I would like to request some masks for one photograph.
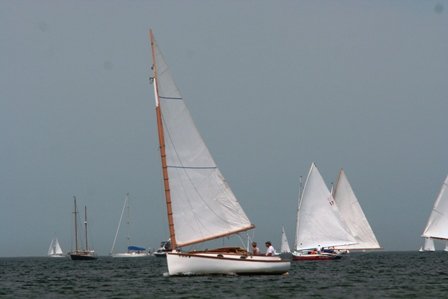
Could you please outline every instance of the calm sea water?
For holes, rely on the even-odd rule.
[[[130,259],[114,259],[106,257],[93,261],[72,261],[68,259],[44,258],[0,258],[0,298],[176,298],[359,298],[446,298],[448,294],[448,252],[427,253],[411,252],[374,252],[350,254],[341,260],[331,261],[323,261],[293,262],[289,275],[279,276],[209,276],[187,277],[168,277],[163,274],[167,271],[165,259],[153,257]]]

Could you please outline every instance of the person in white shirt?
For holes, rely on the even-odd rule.
[[[266,241],[265,244],[267,248],[266,255],[267,256],[274,256],[275,254],[275,250],[270,241]]]

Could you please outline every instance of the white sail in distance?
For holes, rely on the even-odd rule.
[[[57,238],[53,238],[55,239],[52,239],[48,252],[48,255],[62,255],[63,253],[62,249],[59,243]]]
[[[281,244],[281,250],[280,248],[281,253],[289,253],[291,252],[290,248],[286,235],[284,227],[282,226]]]
[[[315,164],[313,162],[304,186],[297,214],[296,245],[296,250],[307,249],[321,247],[337,246],[355,244],[356,240],[351,234],[341,218],[340,213],[336,204],[322,177]]]
[[[176,246],[179,247],[225,236],[250,229],[254,227],[251,223],[219,170],[195,125],[184,101],[176,85],[157,45],[154,40],[156,74],[154,78],[156,105],[160,107],[162,118],[166,157],[172,213],[175,235]]]
[[[344,171],[341,168],[338,179],[332,194],[341,215],[345,223],[356,240],[357,244],[343,246],[340,248],[353,250],[374,249],[379,249],[381,248],[369,223],[350,184]]]
[[[448,240],[448,176],[447,176],[436,199],[431,213],[426,226],[422,235],[422,237],[428,238],[439,239],[443,239]]]

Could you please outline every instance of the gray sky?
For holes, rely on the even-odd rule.
[[[152,29],[199,129],[217,163],[252,222],[256,225],[255,238],[260,241],[270,239],[279,248],[281,228],[284,224],[291,244],[294,239],[299,176],[305,176],[314,160],[330,186],[342,166],[379,241],[386,250],[417,250],[422,243],[420,237],[439,189],[448,171],[447,151],[448,73],[448,1],[99,1],[0,1],[0,8],[0,233],[0,256],[45,255],[52,237],[57,235],[64,250],[70,250],[72,233],[72,196],[77,195],[80,207],[87,204],[91,221],[90,238],[100,255],[109,253],[126,192],[131,194],[131,237],[137,245],[156,247],[168,234],[160,171],[153,93],[148,83],[151,61],[147,30]]]

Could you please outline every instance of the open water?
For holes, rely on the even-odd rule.
[[[163,274],[167,271],[165,258],[152,257],[128,259],[116,259],[104,257],[94,261],[73,261],[63,258],[0,258],[0,298],[448,298],[448,252],[421,253],[417,252],[372,252],[370,253],[351,253],[340,260],[332,261],[319,261],[293,262],[289,274],[282,276],[218,276],[168,277]]]

